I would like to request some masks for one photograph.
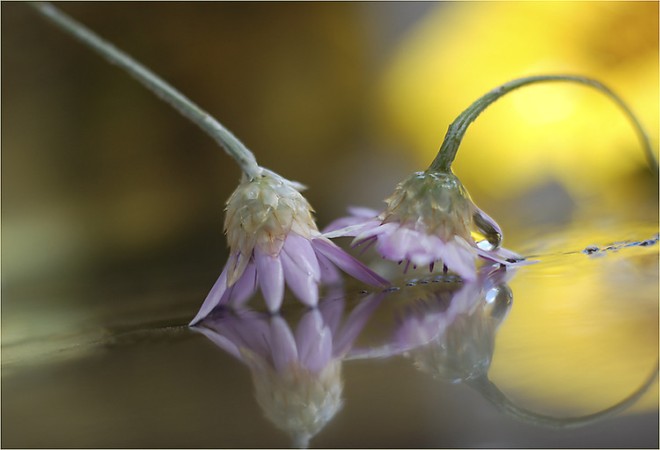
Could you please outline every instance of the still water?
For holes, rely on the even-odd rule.
[[[525,254],[538,263],[513,270],[484,265],[476,282],[466,283],[443,273],[408,272],[385,291],[367,291],[353,284],[328,290],[317,309],[310,310],[288,300],[281,315],[269,315],[260,309],[261,301],[253,298],[251,310],[221,311],[191,330],[186,326],[206,292],[175,281],[167,292],[154,293],[144,286],[120,293],[124,300],[111,305],[102,301],[92,310],[58,310],[55,291],[49,308],[44,301],[38,313],[3,311],[12,314],[12,322],[3,323],[2,360],[2,446],[7,447],[337,447],[658,447],[658,227],[637,224],[599,235],[570,230],[538,240]]]

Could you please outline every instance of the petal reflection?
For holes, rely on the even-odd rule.
[[[245,309],[217,308],[208,318],[191,328],[203,334],[216,345],[242,362],[250,369],[255,389],[255,396],[267,419],[291,436],[294,446],[307,447],[311,438],[320,432],[342,407],[343,397],[342,361],[351,348],[354,341],[382,299],[383,294],[372,294],[362,300],[343,318],[345,306],[343,297],[323,300],[318,307],[306,310],[295,324],[278,314],[260,313]]]

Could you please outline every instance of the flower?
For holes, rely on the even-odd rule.
[[[300,301],[310,306],[316,305],[318,301],[318,284],[323,283],[337,283],[340,279],[337,267],[359,280],[374,286],[386,286],[388,282],[341,249],[318,231],[312,215],[312,209],[300,192],[304,187],[298,183],[290,181],[263,168],[261,174],[253,179],[244,178],[227,202],[225,228],[230,249],[230,256],[221,274],[209,293],[191,324],[199,322],[217,306],[223,304],[242,305],[260,288],[269,310],[273,312],[278,310],[283,300],[285,283]]]
[[[415,173],[396,187],[394,193],[386,200],[387,208],[381,213],[364,208],[351,208],[352,216],[338,219],[326,228],[324,236],[331,238],[354,235],[353,245],[376,244],[377,251],[386,259],[406,263],[406,272],[411,262],[414,267],[428,265],[431,272],[437,262],[442,263],[445,270],[451,270],[466,280],[474,280],[476,276],[475,261],[478,256],[506,265],[519,264],[525,260],[515,253],[499,247],[502,237],[502,231],[495,221],[474,204],[459,179],[452,172],[427,171]],[[472,233],[478,235],[476,241]]]
[[[310,439],[320,431],[336,414],[342,407],[343,382],[341,375],[342,361],[372,314],[381,302],[382,294],[373,294],[363,300],[343,319],[345,303],[343,299],[326,299],[318,307],[305,311],[294,329],[280,314],[273,315],[242,309],[231,311],[225,308],[218,308],[208,317],[192,329],[201,333],[218,346],[248,366],[252,375],[257,401],[267,418],[278,428],[290,434],[297,446],[306,447]]]

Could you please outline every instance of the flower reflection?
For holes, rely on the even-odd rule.
[[[342,407],[343,380],[341,374],[342,361],[369,318],[380,302],[382,295],[372,294],[360,302],[343,321],[345,302],[343,298],[333,299],[328,298],[316,308],[306,310],[294,328],[280,314],[272,315],[245,309],[233,310],[226,308],[217,309],[207,318],[192,328],[201,333],[221,348],[249,367],[255,387],[255,396],[266,417],[277,427],[290,435],[296,447],[307,447],[310,439],[318,433],[335,415]]]
[[[452,383],[464,383],[479,393],[500,411],[519,420],[537,425],[556,428],[575,428],[587,425],[617,414],[630,407],[641,398],[656,381],[658,374],[658,363],[642,384],[630,395],[614,405],[595,413],[574,417],[553,417],[537,413],[520,406],[507,397],[487,376],[494,352],[496,334],[512,306],[513,294],[507,283],[516,273],[511,269],[494,264],[482,268],[474,282],[462,282],[459,277],[443,275],[434,279],[416,280],[407,284],[412,288],[406,294],[410,299],[398,319],[395,330],[385,345],[374,348],[352,350],[349,359],[379,358],[400,355],[410,358],[418,369],[436,379]]]

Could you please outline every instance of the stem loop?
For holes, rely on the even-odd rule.
[[[514,90],[527,85],[544,82],[561,81],[575,82],[594,88],[608,96],[612,100],[621,108],[633,125],[642,144],[644,152],[651,170],[657,177],[658,173],[658,163],[654,155],[649,138],[636,116],[623,100],[610,89],[596,80],[579,76],[567,75],[542,75],[522,78],[510,81],[490,91],[478,99],[458,116],[450,125],[437,155],[427,171],[434,172],[449,172],[461,142],[470,124],[489,106],[503,96]]]

